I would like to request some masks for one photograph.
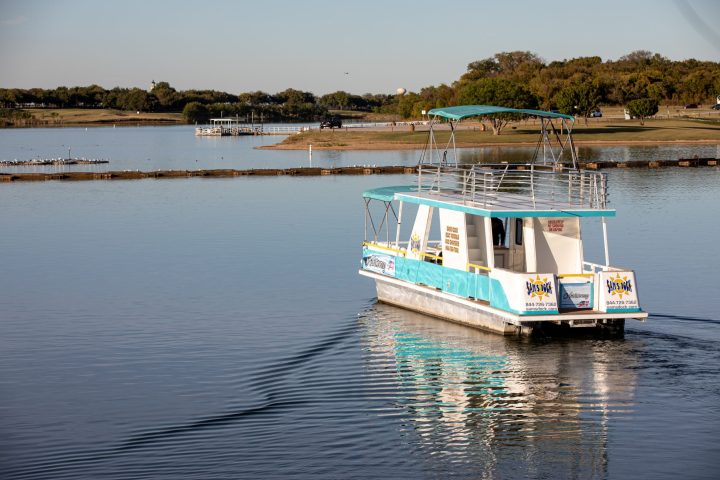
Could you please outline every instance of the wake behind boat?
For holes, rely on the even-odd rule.
[[[360,274],[375,280],[379,301],[479,328],[506,334],[527,334],[550,328],[590,328],[609,333],[623,333],[625,318],[643,320],[648,316],[640,309],[634,271],[610,265],[608,247],[606,218],[614,216],[616,211],[607,207],[607,179],[604,173],[579,170],[571,133],[573,117],[557,113],[489,106],[459,106],[430,110],[432,120],[426,154],[430,156],[428,164],[422,157],[415,185],[371,189],[363,193],[366,210],[365,237]],[[454,144],[454,124],[466,118],[499,115],[532,116],[540,120],[541,134],[534,160],[530,164],[458,165]],[[584,256],[581,219],[601,217],[605,260],[603,264],[587,262]],[[450,140],[443,150],[436,144],[433,127],[442,119],[449,121],[451,130]],[[411,208],[416,211],[412,229],[403,228],[403,215]],[[452,164],[447,158],[449,151],[455,154]]]

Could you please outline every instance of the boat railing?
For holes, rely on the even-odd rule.
[[[595,273],[603,271],[614,271],[623,272],[632,270],[633,269],[623,267],[602,265],[584,261],[583,264],[585,272],[590,273]]]
[[[472,202],[486,208],[491,207],[510,206],[508,202],[514,203],[523,202],[531,203],[533,208],[565,208],[606,209],[608,199],[607,182],[605,173],[570,169],[559,167],[525,164],[480,164],[455,166],[435,165],[420,165],[418,176],[419,191],[427,191],[433,194],[459,196],[463,201]]]

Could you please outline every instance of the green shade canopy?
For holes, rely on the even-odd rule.
[[[464,105],[462,106],[457,106],[431,109],[428,113],[429,116],[437,116],[453,120],[459,120],[470,117],[491,115],[503,113],[511,113],[529,115],[548,118],[559,118],[569,120],[574,122],[574,117],[569,115],[538,110],[528,109],[518,109],[486,105]]]

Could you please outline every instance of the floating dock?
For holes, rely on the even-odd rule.
[[[279,169],[243,169],[174,170],[140,171],[74,172],[6,173],[0,172],[0,182],[67,180],[67,181],[108,180],[121,180],[155,178],[223,177],[258,176],[284,176],[361,175],[396,174],[416,174],[419,166],[350,166],[334,168],[310,167],[302,167]],[[715,158],[693,158],[688,159],[653,161],[613,162],[595,162],[579,163],[580,168],[593,170],[615,168],[641,168],[650,169],[666,167],[715,167],[719,165],[720,160]]]
[[[261,134],[262,130],[262,124],[256,125],[252,123],[241,122],[238,118],[215,118],[210,120],[209,126],[205,127],[199,127],[195,129],[195,136],[230,136],[253,135]]]
[[[195,130],[195,136],[239,136],[262,135],[287,135],[301,132],[309,129],[309,127],[293,126],[281,126],[265,127],[262,123],[258,124],[253,122],[249,123],[242,121],[238,118],[216,118],[210,120],[210,125],[203,127],[197,127]]]

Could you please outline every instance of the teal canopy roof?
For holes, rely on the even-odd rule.
[[[428,113],[429,116],[437,116],[453,120],[459,120],[470,117],[491,115],[503,113],[514,113],[549,118],[560,118],[574,121],[574,117],[565,114],[529,109],[517,109],[487,105],[465,105],[461,106],[457,106],[431,109]]]
[[[417,185],[404,185],[400,186],[390,186],[371,189],[363,192],[363,197],[382,201],[389,202],[394,200],[395,193],[412,192],[417,192]]]

